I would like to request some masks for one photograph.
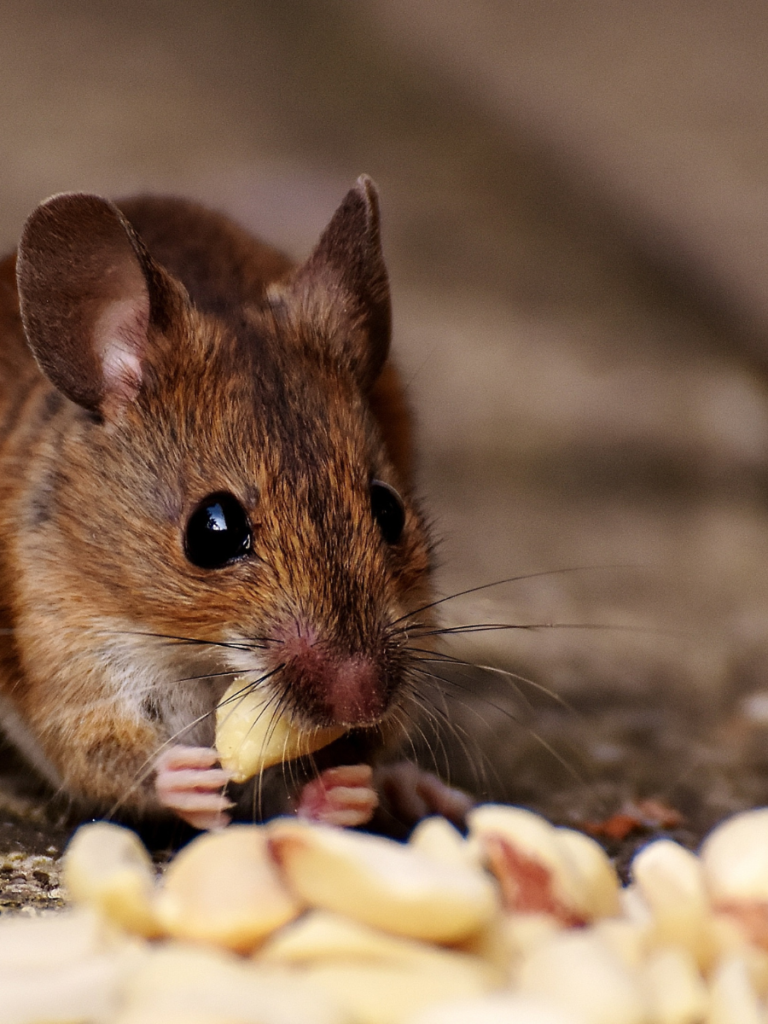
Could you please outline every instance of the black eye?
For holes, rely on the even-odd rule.
[[[185,553],[190,562],[199,567],[207,569],[219,568],[247,554],[251,547],[252,533],[246,512],[234,496],[225,492],[210,494],[198,506],[189,519],[185,536]]]
[[[405,523],[405,510],[402,500],[396,491],[389,485],[381,481],[373,480],[370,487],[372,513],[381,531],[384,540],[389,544],[395,544],[401,537]]]

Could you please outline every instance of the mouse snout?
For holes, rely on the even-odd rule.
[[[285,643],[280,653],[283,664],[281,683],[299,711],[304,713],[319,725],[341,725],[351,727],[374,726],[381,718],[389,705],[388,681],[382,667],[372,656],[360,653],[341,654],[309,642],[302,638],[296,638]]]

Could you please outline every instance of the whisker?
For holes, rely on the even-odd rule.
[[[243,675],[243,670],[235,670],[211,673],[202,673],[199,675],[178,678],[174,681],[178,683],[204,681],[202,680]],[[148,687],[150,690],[152,687]]]
[[[275,668],[264,674],[258,679],[251,682],[246,682],[241,689],[228,697],[224,700],[219,701],[214,710],[217,710],[240,698],[262,684],[268,679],[276,674],[284,668],[286,664],[282,663]],[[244,675],[249,673],[242,673]],[[235,673],[236,675],[241,673]]]
[[[321,775],[321,774],[314,752],[311,752],[306,755],[308,763],[310,767],[311,773],[315,780],[319,780]]]
[[[542,736],[529,726],[525,726],[528,733],[535,740],[555,759],[560,766],[570,774],[572,778],[581,785],[586,786],[587,781],[577,769],[549,744]],[[481,697],[484,702],[507,717],[521,728],[523,724],[508,710],[485,697]],[[467,693],[473,692],[463,686],[455,680],[445,678],[434,672],[434,678],[438,679]]]
[[[504,676],[510,680],[514,680],[524,683],[543,695],[576,717],[582,718],[582,714],[574,705],[550,688],[531,678],[509,670],[484,664],[479,664],[475,667],[485,671]],[[514,688],[522,697],[522,690],[519,686]]]
[[[534,623],[476,623],[459,626],[435,627],[414,630],[412,634],[417,639],[434,636],[461,635],[491,631],[510,630],[533,631],[547,629],[563,629],[593,631],[604,630],[680,638],[693,638],[694,634],[679,630],[670,630],[625,624],[563,623],[559,622],[538,622]]]
[[[283,742],[283,748],[281,760],[283,767],[283,773],[284,779],[287,769],[290,791],[294,791],[297,787],[297,766],[294,759],[287,759],[286,754],[288,747],[289,737],[287,732]]]
[[[485,671],[484,667],[449,655],[441,656],[444,652],[432,652],[425,650],[416,659],[421,665],[434,664],[443,665],[447,667],[453,667],[463,670],[464,676],[469,676],[478,670]],[[524,704],[527,711],[533,714],[534,708],[522,689],[514,680],[513,674],[498,670],[508,676],[513,688],[514,692]],[[487,670],[491,670],[490,665]]]
[[[406,723],[401,721],[404,736],[411,749],[413,763],[418,763],[418,756],[411,732],[410,727],[409,729],[410,722]],[[404,715],[404,710],[402,707],[398,709],[401,715]]]
[[[476,593],[506,584],[532,579],[586,571],[599,571],[636,568],[630,564],[618,564],[614,565],[597,565],[568,567],[550,570],[543,570],[509,577],[466,589],[443,597],[426,604],[411,612],[405,614],[390,624],[394,626],[406,619],[460,597]]]
[[[466,763],[471,771],[474,782],[474,790],[479,794],[490,794],[490,789],[487,773],[488,759],[478,742],[474,739],[466,729],[452,719],[446,703],[444,708],[438,708],[434,705],[430,704],[431,709],[436,719],[435,724],[436,733],[438,729],[438,723],[437,718],[450,733],[455,741],[459,744]],[[440,694],[444,701],[448,700],[445,692],[441,689]],[[474,755],[470,750],[470,743],[474,749]],[[498,782],[501,782],[496,772]],[[421,696],[422,702],[426,699]]]
[[[270,717],[262,739],[261,753],[263,758],[264,752],[271,742],[273,738],[281,716],[282,706],[284,699],[284,695],[276,691],[269,699],[260,713],[259,712],[258,721],[269,711]],[[280,762],[284,781],[285,779],[285,759],[282,757]],[[263,785],[263,781],[264,772],[259,772],[259,780],[260,786]]]
[[[121,630],[115,635],[141,636],[170,641],[171,642],[187,644],[191,646],[203,646],[242,651],[261,650],[268,649],[268,643],[282,643],[284,641],[269,637],[253,637],[254,643],[249,640],[237,641],[218,641],[147,631],[139,631]]]
[[[479,695],[469,688],[452,679],[446,678],[433,670],[421,669],[413,669],[427,679],[454,686],[498,711],[521,728],[525,727],[522,721],[511,711],[498,705],[493,701],[483,695]],[[480,722],[486,725],[486,721],[478,711],[469,704],[465,704],[467,710],[471,711]],[[452,695],[446,690],[441,690],[447,698]]]
[[[440,651],[431,651],[427,649],[408,647],[407,649],[420,655],[426,655],[430,657],[418,657],[417,660],[423,664],[428,664],[432,662],[461,666],[471,670],[478,670],[503,676],[511,680],[516,680],[525,684],[544,695],[575,716],[582,717],[580,711],[559,694],[535,680],[521,674],[495,666],[478,663],[474,663]],[[515,691],[525,702],[530,711],[534,710],[524,694],[521,687],[515,685]]]
[[[413,724],[418,730],[427,748],[432,756],[435,772],[439,776],[443,775],[450,785],[451,765],[447,750],[440,732],[438,718],[438,708],[432,707],[412,682],[406,695],[412,704],[421,714],[417,715]],[[424,717],[432,730],[435,742],[439,746],[443,759],[444,769],[442,774],[438,767],[436,754],[428,738],[419,725],[419,717]]]
[[[473,757],[467,743],[471,743],[474,748],[479,751],[482,770],[482,786],[485,793],[491,793],[486,768],[490,767],[496,783],[501,787],[502,781],[497,769],[491,765],[485,754],[479,747],[477,740],[465,729],[455,722],[447,709],[443,713],[445,722],[459,742],[477,786],[480,781],[477,774],[478,770],[477,759]],[[447,700],[452,700],[474,716],[480,722],[485,726],[486,723],[482,716],[472,704],[462,699],[459,695],[453,694],[441,689],[442,696]],[[425,670],[421,670],[420,674],[428,680],[437,680],[437,676]],[[461,739],[460,732],[466,738],[467,744]]]
[[[434,770],[436,775],[440,776],[440,770],[437,762],[437,758],[433,748],[428,739],[424,731],[419,724],[418,717],[411,720],[411,727],[416,730],[423,741],[426,749],[429,753],[431,757]],[[446,768],[448,766],[446,760]],[[443,750],[445,754],[444,746]],[[414,699],[414,704],[416,704]]]
[[[262,755],[271,740],[279,718],[281,695],[276,691],[268,699],[260,710],[255,720],[249,728],[249,732],[260,722],[263,716],[269,712],[272,716],[262,739]],[[257,792],[260,816],[261,818],[263,810],[263,787],[264,771],[259,772],[254,794],[254,802]]]

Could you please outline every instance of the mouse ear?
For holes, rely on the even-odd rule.
[[[28,342],[43,372],[61,392],[80,405],[97,413],[114,412],[135,398],[142,382],[142,358],[146,350],[149,323],[163,327],[167,322],[162,274],[150,259],[132,228],[114,204],[94,195],[67,193],[52,197],[35,210],[25,224],[18,253],[17,276],[21,315]]]
[[[381,248],[378,192],[372,180],[363,174],[344,198],[307,261],[296,269],[287,282],[288,291],[306,317],[333,322],[341,315],[345,321],[334,335],[334,343],[341,345],[362,385],[368,389],[377,378],[388,355],[391,330],[391,309],[388,277]]]

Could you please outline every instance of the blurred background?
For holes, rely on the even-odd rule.
[[[52,192],[74,189],[119,196],[146,190],[190,195],[223,210],[293,255],[305,256],[348,187],[366,171],[380,186],[396,323],[395,346],[419,421],[419,486],[441,539],[439,589],[445,595],[519,574],[548,573],[444,603],[445,622],[559,625],[452,637],[452,656],[524,676],[440,666],[438,702],[456,725],[447,742],[452,777],[477,790],[529,803],[568,821],[607,813],[631,796],[660,796],[686,812],[695,830],[731,808],[768,799],[768,392],[768,7],[760,0],[648,0],[640,5],[611,0],[183,0],[3,0],[0,4],[0,244],[11,249],[31,208]]]

